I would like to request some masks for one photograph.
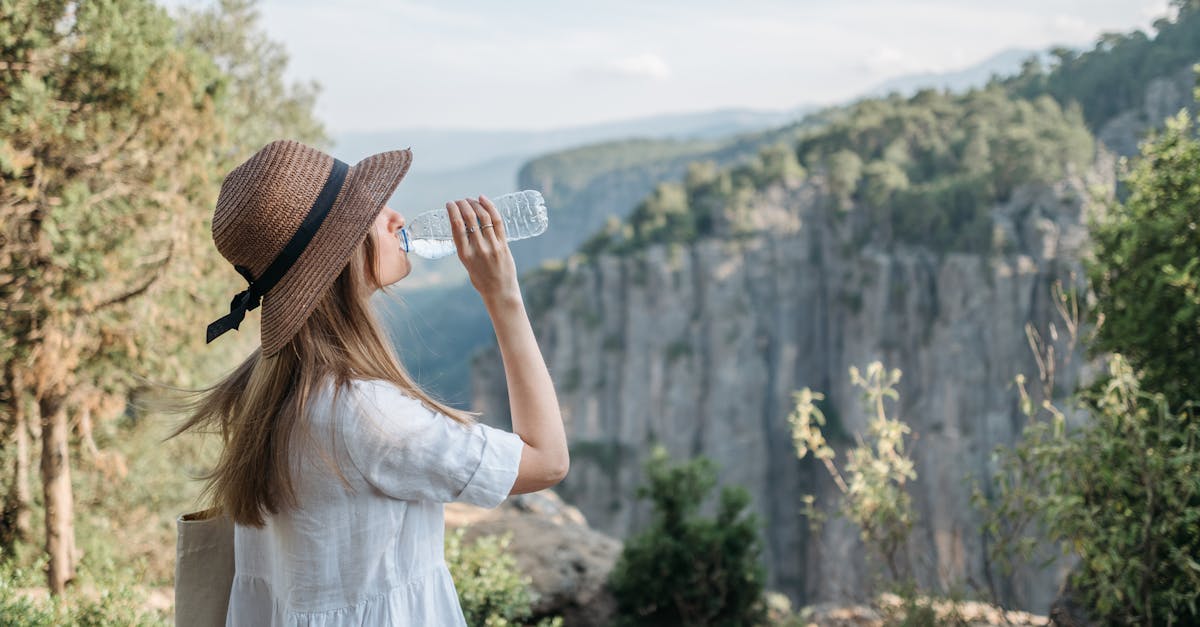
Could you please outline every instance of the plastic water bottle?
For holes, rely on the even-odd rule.
[[[409,253],[414,253],[427,259],[435,259],[452,254],[456,251],[447,210],[443,208],[419,214],[410,220],[399,232],[403,249]],[[507,241],[512,241],[540,235],[548,228],[547,212],[542,195],[537,190],[524,190],[503,195],[491,201],[502,218]]]

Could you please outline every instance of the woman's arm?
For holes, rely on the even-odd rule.
[[[527,445],[523,452],[519,474],[511,493],[517,494],[537,491],[557,484],[566,476],[569,466],[569,458],[564,427],[554,387],[533,332],[523,303],[518,292],[516,298],[493,298],[485,303],[494,326],[504,366],[514,432],[520,435]]]
[[[537,491],[558,484],[569,470],[569,456],[564,427],[553,383],[535,337],[521,296],[515,268],[500,215],[490,200],[480,195],[479,200],[467,199],[446,204],[459,258],[467,269],[473,286],[479,291],[493,323],[505,370],[514,432],[525,442],[519,473],[511,493],[517,494]],[[480,228],[485,224],[492,224],[491,228]],[[469,234],[465,231],[469,227],[474,231]]]

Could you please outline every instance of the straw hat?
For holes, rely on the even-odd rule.
[[[376,217],[407,172],[413,156],[409,149],[374,154],[350,166],[319,150],[288,139],[269,143],[227,175],[221,186],[211,227],[216,248],[251,285],[232,299],[229,313],[208,326],[207,341],[238,327],[246,312],[262,305],[261,339],[263,356],[273,356],[290,341],[343,268],[356,247],[364,240]]]

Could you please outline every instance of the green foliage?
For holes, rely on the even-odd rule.
[[[1096,311],[1104,316],[1093,348],[1101,352],[1121,352],[1140,374],[1144,388],[1163,393],[1172,406],[1200,398],[1200,175],[1200,142],[1192,118],[1183,112],[1168,121],[1163,131],[1143,144],[1141,157],[1124,178],[1130,194],[1124,203],[1113,203],[1108,212],[1093,224],[1092,232],[1095,243],[1095,259],[1089,266],[1089,274],[1097,296]]]
[[[891,203],[896,193],[906,191],[910,185],[907,173],[897,162],[880,159],[873,161],[865,166],[862,171],[863,183],[863,196],[868,205],[874,207],[886,207]]]
[[[617,242],[633,238],[633,229],[615,216],[609,216],[603,228],[582,243],[578,251],[583,255],[590,258],[602,254],[607,250],[614,248]]]
[[[51,627],[59,625],[70,625],[80,627],[145,627],[169,624],[167,617],[145,612],[141,607],[141,600],[129,585],[125,584],[101,591],[92,597],[79,592],[62,598],[48,598],[21,591],[18,582],[27,578],[25,574],[4,566],[0,571],[0,625],[15,627]]]
[[[498,536],[482,536],[465,546],[462,539],[467,529],[460,527],[446,535],[445,558],[453,577],[467,624],[473,627],[502,627],[510,625],[525,625],[532,614],[531,607],[533,600],[529,586],[530,578],[521,574],[515,559],[506,550],[511,540],[511,532]],[[536,627],[562,627],[561,616],[539,620]]]
[[[1200,588],[1200,510],[1195,505],[1200,494],[1200,420],[1191,404],[1173,414],[1164,396],[1144,391],[1129,364],[1118,354],[1109,360],[1109,376],[1103,386],[1082,392],[1078,406],[1089,410],[1092,420],[1075,429],[1068,428],[1064,412],[1048,402],[1037,408],[1021,385],[1022,405],[1033,420],[1011,456],[1025,461],[1023,476],[999,475],[996,488],[1001,498],[1000,517],[1034,511],[1050,538],[1081,557],[1074,581],[1084,601],[1105,623],[1151,625],[1192,624],[1200,620],[1197,592]],[[1028,546],[1009,547],[1028,552]]]
[[[892,622],[899,627],[936,627],[940,625],[962,624],[946,620],[940,620],[932,599],[921,596],[916,586],[909,582],[899,586],[898,595],[901,605],[893,611]]]
[[[775,144],[760,150],[761,173],[760,184],[768,184],[778,182],[788,185],[793,185],[802,181],[806,175],[806,170],[800,164],[793,149],[789,146],[784,144]]]
[[[859,186],[863,173],[863,159],[854,151],[845,148],[841,148],[826,155],[819,165],[827,175],[830,190],[838,202],[839,208],[846,210],[852,206],[852,200]]]
[[[795,148],[805,167],[824,174],[839,208],[847,209],[860,200],[874,211],[866,227],[874,239],[890,239],[937,250],[984,251],[990,249],[992,206],[1008,199],[1021,184],[1053,182],[1062,178],[1071,167],[1085,167],[1093,161],[1093,141],[1078,108],[1062,108],[1049,96],[1026,101],[1009,97],[1004,90],[996,86],[959,95],[925,90],[906,100],[898,96],[858,102],[822,130],[802,139]]]
[[[5,2],[0,29],[0,251],[0,358],[6,379],[18,382],[0,387],[0,440],[8,440],[18,407],[63,407],[66,412],[46,418],[78,426],[77,446],[60,470],[77,457],[89,465],[73,478],[114,478],[103,472],[121,465],[94,446],[93,436],[124,414],[142,418],[126,401],[150,378],[160,383],[193,387],[223,371],[258,343],[255,323],[219,346],[206,347],[198,330],[243,282],[211,245],[210,215],[222,174],[269,139],[286,136],[308,141],[322,141],[321,126],[311,114],[314,90],[282,85],[286,59],[259,31],[252,2],[229,0],[175,20],[150,0],[100,0],[93,2]],[[87,535],[85,560],[110,557],[116,544],[94,551]],[[15,494],[12,464],[4,464],[0,474],[6,493]],[[5,519],[32,505],[13,499],[5,503]],[[3,534],[6,542],[39,540],[26,530]],[[62,545],[72,544],[70,521],[66,522]],[[29,411],[27,420],[38,423],[38,411]]]
[[[975,502],[984,510],[991,557],[1008,573],[1015,562],[1030,560],[1042,542],[1058,543],[1081,558],[1072,586],[1092,614],[1108,624],[1172,625],[1197,623],[1200,580],[1200,422],[1191,401],[1172,407],[1166,396],[1144,387],[1130,363],[1119,352],[1108,357],[1108,374],[1095,384],[1056,405],[1054,395],[1055,345],[1046,345],[1031,331],[1030,336],[1039,368],[1038,402],[1027,390],[1025,376],[1016,377],[1021,410],[1030,419],[1015,447],[997,449],[998,470],[987,495],[977,488]],[[1071,355],[1078,322],[1089,315],[1079,311],[1079,296],[1059,289],[1056,293],[1068,339],[1064,355]],[[1088,419],[1077,425],[1067,416],[1086,415]]]
[[[323,126],[313,113],[320,88],[315,82],[285,83],[284,72],[290,59],[281,43],[269,40],[261,25],[256,0],[218,0],[213,7],[197,10],[183,7],[178,18],[182,40],[213,61],[221,71],[218,82],[211,88],[219,95],[219,112],[227,129],[235,130],[236,135],[224,138],[239,148],[230,156],[235,163],[225,163],[230,168],[253,151],[273,140],[285,137],[316,144],[329,142]]]
[[[741,516],[751,499],[745,488],[728,486],[722,488],[716,518],[701,518],[696,512],[717,482],[712,461],[703,457],[673,466],[664,448],[656,445],[645,465],[648,481],[637,489],[637,497],[653,500],[655,516],[648,530],[628,540],[608,582],[618,603],[619,625],[666,625],[725,626],[762,624],[765,619],[764,585],[765,573],[760,563],[761,547],[758,518],[753,513]]]
[[[863,390],[863,401],[871,417],[868,428],[868,438],[859,438],[859,444],[848,451],[844,474],[834,464],[836,454],[823,433],[827,421],[819,406],[825,396],[805,388],[794,394],[795,406],[787,418],[792,430],[793,442],[799,457],[803,458],[810,453],[823,463],[843,495],[840,507],[841,514],[860,527],[861,539],[885,562],[893,582],[899,581],[898,553],[910,533],[914,518],[910,497],[905,488],[907,481],[916,479],[914,464],[904,445],[904,436],[912,430],[898,419],[887,417],[884,399],[899,400],[895,387],[902,374],[898,369],[887,371],[880,362],[873,362],[868,367],[864,377],[856,367],[849,368],[852,383]],[[803,498],[809,516],[817,515],[812,495]]]
[[[23,578],[21,573],[8,568],[3,568],[0,572],[0,624],[9,625],[13,627],[37,627],[54,625],[56,618],[56,609],[53,602],[39,602],[19,593],[17,582]]]
[[[165,271],[180,251],[173,242],[182,232],[200,233],[202,222],[189,201],[198,181],[211,174],[207,154],[193,147],[216,128],[208,87],[218,79],[214,64],[174,41],[174,23],[149,1],[111,0],[102,2],[20,3],[6,14],[0,40],[9,68],[0,73],[0,160],[8,165],[0,175],[0,217],[8,245],[0,249],[0,299],[6,321],[0,359],[64,360],[71,371],[104,387],[117,385],[129,370],[111,367],[175,353],[173,343],[161,351],[145,351],[150,335],[138,327],[154,327],[134,305],[136,295],[169,282],[174,275]],[[57,339],[62,329],[81,328],[77,337]]]
[[[7,323],[0,339],[0,360],[17,359],[47,370],[69,370],[45,382],[46,386],[92,387],[119,394],[136,385],[134,373],[152,373],[160,381],[189,385],[201,379],[201,336],[194,331],[211,315],[196,303],[222,303],[239,278],[212,247],[208,219],[222,173],[247,154],[278,135],[319,142],[324,135],[311,113],[315,90],[282,85],[286,57],[258,31],[253,2],[229,0],[176,21],[149,0],[106,0],[97,2],[19,3],[6,10],[0,38],[6,69],[0,73],[0,220],[6,245],[0,251],[0,303]],[[244,351],[228,343],[228,355]]]
[[[983,174],[960,174],[943,178],[922,186],[918,192],[908,193],[904,190],[896,190],[891,207],[890,225],[896,238],[914,244],[919,243],[937,251],[972,251],[985,253],[991,250],[992,222],[989,211],[995,201]]]
[[[145,416],[136,421],[127,418],[98,425],[95,437],[101,455],[86,459],[72,474],[73,489],[81,514],[76,521],[77,547],[82,554],[74,581],[59,601],[32,601],[39,612],[65,612],[74,618],[39,619],[31,623],[40,625],[85,624],[111,625],[166,624],[168,616],[156,616],[143,609],[149,589],[171,587],[174,573],[175,516],[182,512],[195,510],[200,484],[189,477],[210,466],[217,449],[215,439],[202,442],[162,441],[167,425],[160,417]],[[24,588],[43,599],[46,558],[35,544],[18,543],[15,553],[0,552],[0,586],[7,585],[9,598],[0,590],[0,608],[19,603],[13,589]],[[41,528],[40,510],[33,511],[34,529]],[[8,625],[5,609],[0,609],[0,625]],[[35,493],[35,507],[39,505],[39,493]]]
[[[1069,477],[1052,470],[1048,478],[1054,498],[1047,505],[1051,534],[1071,540],[1082,561],[1078,584],[1097,613],[1122,623],[1171,624],[1200,621],[1197,593],[1200,588],[1200,509],[1195,508],[1200,492],[1200,422],[1191,408],[1173,414],[1162,396],[1143,392],[1129,365],[1116,356],[1110,363],[1110,379],[1101,391],[1087,396],[1095,421],[1062,446],[1059,468],[1072,472]]]
[[[806,131],[794,145],[769,144],[740,164],[718,169],[710,160],[691,163],[682,182],[663,182],[635,208],[624,224],[611,223],[584,244],[586,254],[625,253],[651,245],[673,242],[686,243],[716,235],[738,235],[751,230],[753,202],[769,185],[795,186],[811,173],[821,176],[837,210],[850,211],[861,205],[870,213],[860,224],[861,238],[886,244],[896,241],[940,251],[989,251],[992,245],[992,207],[1007,200],[1020,185],[1053,182],[1092,163],[1094,143],[1078,106],[1062,107],[1049,95],[1027,100],[1013,98],[999,85],[961,95],[924,91],[906,100],[898,96],[862,101],[831,117],[822,127]]]
[[[689,210],[687,193],[683,186],[675,183],[661,183],[648,199],[636,208],[631,216],[630,222],[634,229],[634,236],[638,241],[658,243],[672,241],[693,241],[697,234],[694,221]]]
[[[637,206],[624,223],[611,218],[607,226],[583,244],[581,250],[590,256],[607,253],[626,254],[654,244],[689,243],[725,230],[734,234],[746,232],[750,208],[749,203],[762,189],[770,185],[794,186],[804,179],[807,172],[787,145],[776,143],[761,147],[748,161],[720,170],[713,161],[700,161],[689,163],[683,182],[660,182],[652,193]]]
[[[1120,113],[1140,106],[1151,81],[1173,74],[1195,62],[1200,56],[1200,3],[1195,0],[1173,0],[1172,4],[1179,12],[1175,19],[1163,18],[1154,22],[1152,37],[1139,30],[1123,34],[1109,33],[1102,35],[1091,50],[1081,53],[1068,48],[1057,48],[1051,51],[1054,59],[1048,69],[1035,59],[1030,59],[1019,75],[999,82],[1016,95],[1027,98],[1048,94],[1064,105],[1074,102],[1082,106],[1089,126],[1096,129]]]

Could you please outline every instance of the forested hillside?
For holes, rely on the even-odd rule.
[[[828,504],[844,494],[815,460],[797,461],[785,426],[793,392],[805,387],[827,391],[822,406],[838,460],[875,426],[845,372],[877,358],[903,371],[896,410],[913,434],[915,476],[902,493],[912,500],[912,534],[894,550],[894,570],[943,593],[956,581],[1006,604],[1045,612],[1070,566],[1028,526],[1021,541],[1042,551],[1015,570],[1007,568],[978,504],[1009,497],[1011,484],[991,485],[998,458],[992,453],[1021,443],[1027,419],[1013,385],[1020,374],[1042,383],[1025,402],[1060,402],[1097,370],[1074,335],[1086,327],[1066,303],[1082,301],[1091,222],[1121,200],[1117,157],[1134,157],[1135,142],[1192,101],[1192,64],[1200,60],[1200,2],[1176,2],[1177,18],[1158,21],[1156,34],[1107,35],[1092,50],[1078,54],[1056,51],[1051,67],[1028,63],[1021,74],[962,94],[932,91],[864,100],[791,130],[792,138],[756,145],[725,162],[699,157],[636,203],[625,220],[611,220],[568,258],[522,277],[530,309],[564,409],[575,462],[561,492],[602,529],[623,537],[646,527],[650,514],[634,499],[634,469],[656,443],[678,456],[709,456],[727,470],[722,480],[751,488],[756,513],[766,521],[768,582],[801,603],[845,600],[872,586],[873,566],[863,535]],[[472,374],[478,407],[491,415],[507,413],[507,399],[494,348],[478,356]],[[826,507],[812,516],[831,523],[815,531],[795,514],[812,496]],[[1172,334],[1194,336],[1195,307],[1181,304]],[[1131,569],[1128,554],[1089,556],[1096,568]],[[1173,263],[1162,269],[1186,291],[1194,272]],[[1171,525],[1186,525],[1187,498],[1172,501]],[[1162,150],[1184,164],[1191,156],[1168,141]],[[1113,345],[1130,348],[1136,338],[1126,335]],[[1117,302],[1111,313],[1140,310]],[[1175,197],[1192,187],[1185,177]],[[986,486],[974,493],[966,478]],[[1144,207],[1161,199],[1142,195]],[[1069,418],[1083,421],[1087,408]]]
[[[1019,184],[1047,183],[1061,179],[1070,170],[1081,171],[1091,166],[1094,145],[1077,106],[1064,111],[1053,99],[1044,96],[1032,101],[1012,99],[997,86],[959,96],[927,91],[911,97],[864,101],[850,107],[827,124],[805,135],[792,146],[773,145],[745,164],[721,170],[710,162],[693,164],[682,183],[664,183],[634,210],[626,224],[601,234],[584,245],[581,252],[621,254],[648,244],[679,242],[751,232],[755,217],[744,202],[773,183],[799,184],[808,173],[820,177],[840,210],[860,206],[864,215],[858,216],[858,242],[885,245],[894,241],[945,251],[986,251],[993,247],[991,222],[986,209],[1009,198]]]

